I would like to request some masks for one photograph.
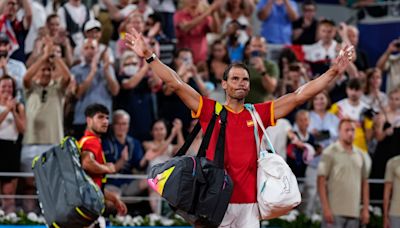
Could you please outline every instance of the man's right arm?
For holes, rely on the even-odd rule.
[[[88,151],[83,151],[82,154],[82,167],[83,169],[91,174],[109,174],[114,173],[115,169],[114,167],[114,172],[111,167],[106,165],[100,164],[96,161],[94,156],[92,152]]]
[[[324,218],[327,223],[333,223],[333,216],[330,207],[327,194],[326,181],[326,177],[324,176],[318,176],[317,183],[318,190],[320,198]]]

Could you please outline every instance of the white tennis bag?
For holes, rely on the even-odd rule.
[[[257,183],[257,200],[260,213],[261,219],[272,219],[288,213],[288,212],[301,203],[301,196],[296,178],[292,171],[282,157],[277,154],[270,140],[259,115],[253,105],[249,104],[244,105],[249,111],[252,117],[254,125],[254,131],[258,154]],[[262,130],[263,136],[260,144],[258,131],[259,126]],[[265,144],[266,141],[272,153],[269,153]]]

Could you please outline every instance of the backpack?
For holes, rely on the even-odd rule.
[[[43,153],[42,155],[36,156],[32,162],[32,167],[39,198],[40,206],[44,215],[47,224],[52,227],[60,228],[82,228],[91,224],[104,212],[105,206],[103,194],[99,188],[84,171],[81,166],[80,157],[80,148],[76,140],[71,137],[66,137],[60,144]]]
[[[192,225],[210,227],[218,227],[222,221],[228,206],[233,190],[233,184],[232,180],[224,168],[224,158],[226,119],[227,112],[223,106],[216,102],[215,111],[208,125],[197,156],[183,156],[188,149],[201,128],[199,121],[184,144],[172,159],[164,163],[153,166],[148,176],[148,180],[149,186],[161,195],[169,204],[176,213],[180,215]],[[206,152],[218,115],[220,115],[221,127],[216,147],[214,161],[211,161],[206,158]]]

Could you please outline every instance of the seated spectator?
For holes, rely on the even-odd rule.
[[[331,105],[328,94],[325,90],[324,92],[318,94],[312,99],[311,104],[310,119],[309,132],[314,136],[315,142],[318,145],[323,149],[325,148],[336,140],[338,135],[337,128],[339,121],[338,117],[328,111]]]
[[[144,162],[148,163],[148,170],[150,170],[152,166],[168,161],[179,149],[183,145],[184,141],[182,130],[182,122],[178,119],[174,119],[173,126],[170,134],[167,138],[167,123],[163,120],[159,120],[155,121],[152,128],[152,132],[153,140],[143,142],[143,146],[145,150]],[[159,207],[160,199],[150,199],[150,205],[153,211],[160,214]],[[159,194],[153,190],[149,188],[149,197],[159,197]],[[172,144],[172,140],[177,139],[177,144]]]
[[[77,90],[76,95],[78,99],[75,109],[73,125],[74,125],[74,135],[77,139],[81,137],[86,127],[85,122],[84,110],[91,104],[96,103],[102,104],[112,111],[112,97],[117,95],[119,91],[119,85],[116,79],[114,70],[108,58],[108,55],[97,56],[99,45],[97,41],[93,39],[85,39],[83,47],[83,54],[84,62],[71,68],[71,72],[75,77],[77,84]],[[100,64],[100,59],[104,63]]]
[[[329,112],[331,112],[339,117],[339,119],[344,119],[342,118],[350,119],[354,122],[356,127],[355,130],[354,141],[354,145],[367,154],[368,150],[368,143],[372,137],[372,128],[373,124],[372,121],[363,114],[365,110],[369,108],[361,99],[363,92],[362,84],[359,80],[354,78],[350,80],[347,84],[346,92],[348,97],[333,104]]]
[[[336,51],[337,49],[337,43],[334,39],[336,35],[336,31],[335,22],[327,19],[322,19],[318,24],[317,34],[318,40],[316,43],[309,45],[303,45],[303,50],[305,55],[304,58],[311,66],[312,72],[315,77],[317,77],[328,69],[331,63],[331,61],[335,59],[337,55]]]
[[[72,46],[75,47],[83,42],[84,38],[83,32],[83,27],[86,22],[94,18],[93,12],[85,5],[79,0],[69,0],[58,9],[57,14],[59,15],[61,27],[67,31],[69,36],[72,41]]]
[[[265,38],[268,43],[275,44],[291,44],[292,36],[292,22],[298,19],[298,8],[296,2],[292,0],[262,0],[258,2],[256,10],[258,18],[262,23],[261,31],[261,35]]]
[[[191,112],[183,102],[174,92],[174,88],[163,86],[163,93],[159,97],[159,116],[165,119],[170,122],[177,118],[181,120],[183,124],[183,129],[188,129],[192,119]],[[205,85],[193,61],[193,52],[189,49],[179,49],[175,55],[174,62],[175,66],[173,67],[183,82],[188,84],[194,89],[199,92],[203,95],[208,95]]]
[[[278,76],[279,76],[278,67],[273,61],[266,60],[267,50],[267,43],[265,37],[255,36],[250,39],[249,47],[250,57],[248,63],[250,79],[250,83],[252,87],[246,99],[246,102],[255,103],[260,103],[270,99],[276,88]]]
[[[16,100],[16,82],[11,76],[5,75],[0,78],[0,148],[5,152],[3,157],[0,161],[0,172],[20,172],[20,167],[21,141],[21,137],[25,130],[25,112],[24,105],[20,103]],[[15,195],[16,193],[18,178],[12,177],[0,177],[0,187],[1,185],[0,193],[4,195]],[[16,211],[14,198],[2,198],[1,202],[2,208],[6,214]]]
[[[68,68],[60,57],[54,54],[54,46],[49,38],[45,47],[44,55],[29,68],[24,78],[24,85],[26,101],[26,112],[30,114],[26,116],[26,130],[23,141],[23,146],[21,154],[21,170],[25,172],[32,172],[32,161],[34,157],[44,152],[60,142],[64,136],[63,125],[63,105],[65,94],[65,90],[69,83],[70,79],[70,74]],[[34,187],[33,178],[27,178],[24,190],[26,194],[34,194]],[[35,208],[34,201],[26,201],[26,211],[31,211]]]
[[[27,36],[29,27],[31,26],[32,18],[32,8],[29,0],[24,0],[20,1],[14,0],[5,0],[5,6],[0,17],[0,32],[7,34],[12,48],[9,50],[11,58],[18,60],[24,63],[26,59],[25,52],[25,40]],[[21,7],[24,11],[24,17],[17,17],[17,13]]]
[[[0,76],[7,75],[9,75],[14,78],[17,84],[16,93],[17,91],[17,100],[22,100],[22,90],[23,86],[22,84],[23,78],[26,72],[26,69],[25,64],[17,60],[9,58],[11,54],[12,48],[12,44],[9,37],[4,33],[0,32]]]
[[[182,9],[177,11],[174,16],[174,23],[176,36],[178,40],[177,45],[178,48],[189,48],[194,54],[193,59],[193,63],[197,65],[201,62],[205,62],[207,58],[208,46],[206,36],[208,32],[218,33],[220,30],[220,22],[219,17],[216,12],[223,2],[222,0],[217,0],[211,5],[204,10],[199,0],[185,0]]]
[[[135,53],[126,51],[122,56],[120,62],[120,70],[117,79],[121,88],[119,93],[115,99],[115,108],[125,110],[130,116],[131,120],[130,122],[129,135],[136,138],[141,141],[150,139],[151,137],[150,133],[152,124],[155,118],[154,102],[152,98],[154,92],[160,89],[163,83],[154,75],[150,73],[148,64],[143,61],[141,61]]]
[[[214,84],[214,88],[209,94],[210,99],[214,99],[222,104],[225,103],[225,92],[222,87],[221,82],[223,79],[223,75],[225,70],[231,62],[229,57],[227,48],[222,41],[216,40],[211,46],[211,52],[207,61],[208,77],[209,81]]]
[[[293,44],[314,44],[317,40],[316,34],[318,21],[317,20],[315,16],[316,16],[316,12],[317,6],[314,0],[305,0],[302,6],[303,16],[302,16],[292,23],[293,31],[293,36],[292,38]]]
[[[386,107],[388,103],[388,98],[386,94],[380,91],[380,90],[382,83],[382,74],[381,70],[377,68],[375,68],[367,70],[366,75],[366,82],[364,95],[361,98],[362,101],[368,105],[370,109],[371,109],[376,113],[378,113]]]
[[[104,55],[107,55],[109,60],[111,64],[115,64],[115,58],[113,52],[110,47],[109,47],[104,44],[100,43],[100,40],[102,36],[102,29],[101,24],[98,20],[94,19],[90,19],[92,20],[87,21],[84,26],[84,35],[86,39],[92,39],[97,41],[99,45],[98,49],[97,50],[97,55],[100,56],[104,51]],[[77,45],[77,46],[74,50],[74,63],[79,63],[83,61],[82,58],[83,58],[82,53],[82,44],[84,43],[82,43]]]
[[[378,60],[376,64],[376,67],[381,69],[383,73],[384,72],[388,72],[388,76],[386,82],[386,92],[389,92],[400,85],[400,76],[399,78],[400,72],[400,39],[395,39],[389,44],[386,50],[381,56]]]
[[[134,138],[128,135],[130,118],[129,114],[123,110],[117,110],[113,112],[112,131],[112,135],[104,140],[102,140],[102,146],[106,161],[114,164],[116,173],[123,174],[132,174],[134,169],[137,170],[141,170],[145,164],[142,160],[143,156],[143,150],[140,142]],[[135,196],[147,188],[147,182],[143,180],[115,179],[108,179],[106,186],[107,189],[116,193],[121,196]]]

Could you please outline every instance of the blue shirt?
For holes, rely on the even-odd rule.
[[[121,157],[122,152],[125,146],[129,147],[128,148],[128,159],[123,168],[117,173],[124,174],[132,174],[132,169],[135,168],[140,169],[140,162],[143,156],[143,151],[140,142],[133,137],[127,136],[125,143],[121,144],[114,136],[109,137],[109,138],[102,140],[102,144],[103,152],[105,156],[107,162],[116,163]],[[119,186],[123,184],[132,181],[129,179],[108,179],[107,183],[112,185]]]
[[[239,62],[243,61],[244,57],[243,55],[244,53],[244,45],[242,44],[240,44],[236,47],[235,47],[228,45],[228,51],[231,62]]]
[[[73,123],[77,125],[82,125],[86,123],[84,112],[87,107],[92,104],[97,103],[101,104],[107,107],[111,114],[112,108],[112,96],[110,92],[107,87],[107,80],[106,82],[103,66],[99,65],[96,74],[93,79],[92,83],[87,90],[77,102],[75,107],[75,111]],[[75,66],[71,69],[71,73],[75,76],[76,81],[78,85],[85,81],[90,71],[90,65],[86,64],[82,64]],[[115,81],[115,74],[114,70],[110,65],[109,72]]]
[[[269,17],[265,19],[262,23],[261,30],[261,34],[269,43],[274,44],[291,44],[292,34],[292,23],[289,18],[284,4],[278,5],[274,3]],[[257,13],[264,8],[264,6],[271,0],[261,0],[257,5]],[[290,4],[295,11],[298,12],[298,7],[294,0],[290,0]]]

